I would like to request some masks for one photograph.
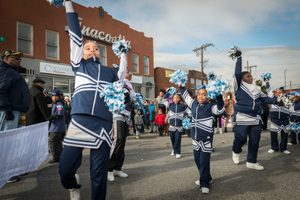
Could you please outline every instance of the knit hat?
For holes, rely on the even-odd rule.
[[[58,96],[60,99],[60,91],[58,89],[54,89],[51,94],[51,96]]]

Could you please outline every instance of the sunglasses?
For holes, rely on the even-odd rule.
[[[22,59],[16,56],[10,56],[11,58],[15,58],[16,60],[20,60]]]

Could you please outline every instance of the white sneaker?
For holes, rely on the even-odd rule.
[[[69,189],[70,193],[70,199],[73,200],[80,200],[80,189]],[[79,175],[75,174],[75,176],[77,184],[79,184],[79,179],[80,181]]]
[[[223,128],[219,128],[219,133],[222,134],[223,134],[222,129]]]
[[[181,158],[181,154],[176,154],[176,158],[179,159]]]
[[[287,150],[283,151],[284,154],[289,155],[291,152]]]
[[[171,156],[174,156],[175,155],[173,150],[171,153]]]
[[[295,144],[294,144],[290,142],[288,143],[287,144],[287,145],[292,146],[293,145],[297,145]]]
[[[217,129],[215,127],[214,130],[214,134],[217,133]]]
[[[109,181],[115,181],[114,174],[113,172],[108,172],[107,179]]]
[[[240,155],[235,153],[232,151],[232,157],[233,161],[235,164],[239,164],[239,159]]]
[[[247,168],[258,170],[264,170],[264,167],[260,165],[257,163],[251,163],[247,162],[246,164]]]
[[[203,187],[201,188],[202,192],[203,193],[204,193],[208,194],[209,192],[209,188]]]
[[[272,149],[271,149],[267,151],[269,152],[268,153],[272,154],[272,153],[276,152]]]
[[[125,173],[119,170],[114,170],[113,175],[120,176],[118,177],[124,178],[128,177],[128,174]]]
[[[200,181],[198,180],[194,182],[196,183],[195,184],[200,186]],[[209,183],[210,185],[213,181],[213,178]]]

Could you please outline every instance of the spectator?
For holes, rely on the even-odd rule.
[[[41,79],[37,78],[33,80],[32,88],[31,86],[30,91],[30,106],[28,111],[26,114],[26,124],[27,126],[39,123],[44,122],[50,117],[50,113],[47,106],[45,97],[42,93],[45,81]]]
[[[139,139],[140,138],[140,134],[144,131],[143,121],[142,114],[143,111],[141,109],[137,111],[137,113],[134,118],[135,118],[136,132],[136,139]]]
[[[235,100],[234,101],[232,92],[226,92],[225,97],[227,97],[227,99],[225,99],[225,113],[226,117],[225,124],[225,132],[227,132],[227,125],[230,117],[231,119],[232,126],[232,130],[234,133],[233,117],[234,112]]]
[[[69,124],[71,120],[71,114],[70,116],[71,110],[71,102],[68,96],[65,96],[64,99],[66,103],[67,107],[65,113],[65,117],[66,131],[67,131]]]
[[[49,111],[49,113],[51,113],[52,105],[52,100],[50,96],[48,96],[48,92],[45,88],[43,91],[43,93],[46,99],[46,103]]]
[[[149,104],[148,104],[147,100],[145,100],[144,105],[143,113],[144,121],[145,126],[148,131],[149,129],[150,122],[150,118],[149,107],[148,109]]]
[[[149,108],[148,106],[149,110],[150,116],[149,118],[151,130],[150,133],[155,133],[153,132],[154,128],[155,114],[155,104],[154,106],[153,101],[150,100],[149,103]]]
[[[20,58],[24,56],[21,52],[17,52],[10,50],[5,50],[2,55],[2,61],[0,61],[0,131],[3,131],[18,128],[19,126],[19,122],[21,118],[21,112],[25,113],[28,111],[30,102],[30,94],[29,89],[24,79],[20,74],[17,69],[20,65],[21,60]],[[19,181],[19,177],[16,176],[9,179],[8,183]]]
[[[154,123],[158,125],[159,135],[162,136],[164,135],[164,128],[165,120],[165,116],[162,112],[162,109],[159,108],[157,112],[158,113],[157,115]]]
[[[164,104],[162,102],[163,98],[166,93],[166,91],[162,89],[161,89],[159,93],[159,95],[156,99],[158,104],[158,108],[161,108],[164,115],[165,113],[166,115],[166,108]]]

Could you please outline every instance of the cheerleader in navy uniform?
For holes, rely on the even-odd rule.
[[[85,147],[90,149],[90,169],[92,196],[93,200],[105,199],[106,195],[108,163],[109,163],[110,148],[112,144],[112,115],[105,103],[103,98],[99,98],[99,94],[107,83],[112,83],[119,80],[117,75],[114,69],[100,65],[100,51],[96,42],[88,41],[84,44],[79,24],[78,18],[78,14],[74,12],[71,1],[65,0],[65,6],[67,15],[69,30],[71,54],[71,65],[75,75],[75,89],[71,104],[71,120],[68,131],[63,143],[64,147],[59,162],[59,171],[61,178],[61,183],[65,188],[70,190],[71,199],[80,199],[80,190],[79,177],[76,173],[82,162],[82,151]]]
[[[202,193],[209,193],[210,185],[212,178],[210,174],[210,158],[212,150],[213,149],[212,144],[214,132],[214,116],[219,115],[224,112],[224,102],[221,94],[217,96],[217,105],[208,102],[208,94],[205,86],[198,86],[199,88],[197,97],[197,101],[193,100],[189,95],[188,91],[184,87],[180,86],[181,93],[183,94],[183,98],[186,103],[191,109],[192,114],[191,127],[191,137],[193,140],[193,145],[194,159],[199,171],[200,179],[196,181],[196,184],[200,186]]]
[[[249,72],[246,71],[242,72],[242,64],[241,53],[239,49],[233,53],[234,57],[237,57],[235,72],[234,83],[234,88],[236,99],[236,105],[234,111],[234,134],[235,138],[233,142],[232,153],[232,159],[235,164],[239,164],[239,155],[242,151],[242,147],[247,141],[247,136],[249,135],[248,151],[246,167],[257,170],[264,170],[263,166],[259,165],[257,162],[257,155],[261,133],[261,128],[262,124],[260,115],[259,111],[262,103],[273,104],[277,101],[276,100],[268,97],[263,93],[261,91],[261,87],[252,84],[253,81],[252,76]],[[283,105],[281,101],[281,105]]]
[[[289,120],[290,116],[289,109],[284,106],[272,105],[271,107],[271,111],[270,115],[271,121],[270,131],[271,137],[271,149],[267,152],[269,153],[273,153],[280,150],[282,153],[286,154],[290,154],[290,151],[287,150],[287,144],[288,134],[290,131],[290,122]],[[271,89],[269,82],[269,80],[265,80],[268,93],[269,98],[277,99],[280,95],[285,94],[284,87],[275,88],[275,96]],[[282,134],[281,135],[281,139],[280,148],[279,150],[278,143],[278,133]]]
[[[168,101],[169,95],[170,95],[168,91],[171,89],[168,89],[166,94],[164,96],[163,103],[169,110],[170,115],[169,118],[170,123],[169,130],[171,140],[173,149],[171,155],[175,155],[177,159],[181,159],[181,140],[183,129],[182,123],[183,119],[184,112],[186,112],[190,118],[191,116],[191,112],[187,105],[183,104],[185,103],[180,103],[182,100],[181,95],[177,93],[178,94],[173,95],[172,99],[173,103],[171,105]]]
[[[291,113],[290,120],[291,122],[300,123],[300,93],[298,92],[293,92],[291,93],[294,104],[294,105],[290,107],[290,115]],[[293,131],[291,133],[291,142],[287,144],[290,145],[296,145],[297,143],[297,135],[298,135],[298,143],[300,146],[300,135]]]

